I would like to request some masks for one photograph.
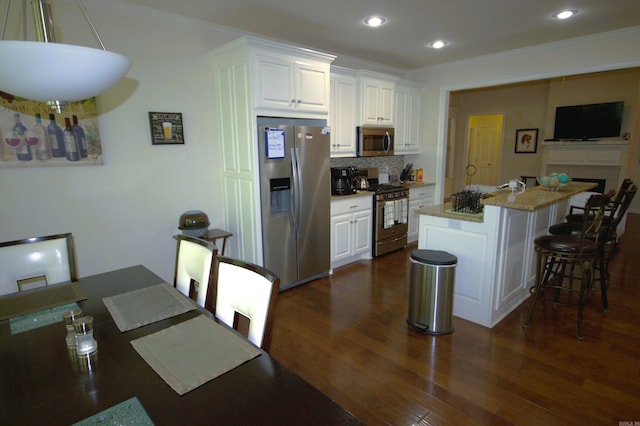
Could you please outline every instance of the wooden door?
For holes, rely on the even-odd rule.
[[[500,158],[502,133],[502,122],[503,118],[502,113],[482,116],[473,116],[469,118],[468,135],[468,144],[466,164],[466,172],[465,185],[487,185],[492,186],[498,184],[499,162]]]

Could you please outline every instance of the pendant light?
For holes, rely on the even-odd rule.
[[[91,98],[105,91],[122,79],[129,69],[131,62],[127,57],[106,50],[81,0],[76,1],[102,48],[98,49],[68,44],[57,43],[55,39],[53,19],[49,3],[45,0],[32,0],[37,41],[26,41],[26,19],[23,19],[24,41],[4,40],[4,35],[8,20],[10,0],[7,5],[0,43],[0,91],[28,99],[46,102],[55,110],[59,111],[71,102]],[[25,1],[23,1],[23,15],[25,12]]]

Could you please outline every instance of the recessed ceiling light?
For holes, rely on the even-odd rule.
[[[364,22],[367,25],[373,27],[377,27],[385,23],[386,19],[380,16],[372,16],[370,17],[365,19]]]
[[[553,17],[560,20],[564,20],[569,18],[575,15],[578,12],[575,10],[564,10],[558,12],[553,15]]]
[[[448,45],[449,44],[447,41],[441,40],[436,40],[436,41],[429,43],[428,46],[435,49],[440,49]]]

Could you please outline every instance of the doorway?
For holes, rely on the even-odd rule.
[[[485,114],[483,115],[474,115],[469,117],[467,129],[467,146],[465,160],[465,186],[470,185],[481,185],[494,186],[498,184],[501,147],[502,143],[502,134],[504,114]]]

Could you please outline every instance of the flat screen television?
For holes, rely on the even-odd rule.
[[[554,139],[585,140],[610,137],[620,137],[624,102],[609,102],[607,103],[602,103],[567,106],[561,106],[556,108],[554,135]]]

